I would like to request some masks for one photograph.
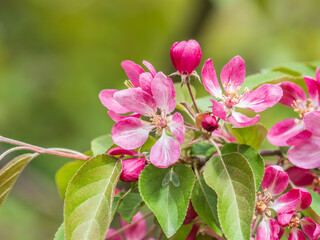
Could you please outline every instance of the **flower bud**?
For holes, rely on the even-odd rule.
[[[215,117],[210,115],[205,115],[202,120],[201,124],[204,129],[209,132],[211,132],[215,130],[219,127],[217,121]]]
[[[201,49],[199,43],[195,40],[189,40],[188,42],[184,41],[180,42],[175,42],[172,46],[170,50],[170,55],[172,63],[175,69],[182,75],[191,75],[193,71],[197,68],[200,62],[202,54]]]
[[[145,163],[145,159],[143,158],[135,158],[131,159],[126,159],[122,161],[122,172],[120,176],[120,180],[126,182],[132,182],[137,181],[141,172],[146,165]]]

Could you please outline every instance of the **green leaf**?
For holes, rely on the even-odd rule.
[[[312,67],[309,66],[311,65],[307,63],[291,62],[293,63],[288,63],[282,64],[279,66],[278,66],[271,68],[271,71],[281,72],[292,76],[298,76],[302,77],[305,76],[309,76],[314,77],[315,73],[315,69]]]
[[[251,223],[255,205],[255,182],[253,172],[247,160],[240,153],[230,153],[219,156],[214,156],[208,161],[204,169],[204,178],[207,184],[213,189],[214,189],[218,196],[218,211],[219,221],[224,234],[230,240],[245,240],[250,239]]]
[[[119,206],[117,210],[122,217],[127,223],[131,223],[132,219],[137,213],[143,204],[143,201],[139,193],[130,193],[123,199]]]
[[[312,197],[312,201],[310,207],[306,210],[309,216],[319,224],[320,224],[320,196],[317,192],[313,192],[315,191],[309,189],[309,193],[310,193]]]
[[[200,112],[209,111],[211,112],[212,111],[211,107],[212,109],[212,104],[210,100],[211,99],[213,99],[213,96],[209,95],[201,98],[196,99],[196,101],[198,108],[202,111]]]
[[[174,83],[174,87],[176,90],[176,94],[175,98],[177,103],[177,107],[180,111],[181,110],[185,111],[185,108],[179,103],[184,102],[185,102],[189,104],[191,107],[193,104],[193,103],[187,87],[186,86],[182,87],[181,88],[181,83]],[[196,90],[193,85],[190,86],[194,97],[196,97]]]
[[[233,143],[226,143],[221,150],[221,153],[224,154],[233,152],[237,152],[241,154],[249,163],[253,171],[255,179],[256,187],[256,189],[258,189],[263,178],[264,174],[264,161],[259,152],[259,151],[249,146],[245,145],[241,145]]]
[[[183,240],[187,239],[187,237],[191,231],[193,226],[193,224],[185,224],[187,225],[182,225],[175,234],[171,237],[170,236],[170,240]]]
[[[55,176],[56,184],[57,184],[60,195],[64,200],[65,196],[65,195],[67,187],[72,178],[76,173],[77,171],[86,161],[82,160],[77,160],[75,161],[69,162],[59,169]]]
[[[147,140],[142,146],[140,152],[143,152],[150,151],[151,147],[155,144],[156,141],[155,138],[150,135],[149,136]]]
[[[67,188],[64,207],[65,227],[65,234],[66,240],[87,239],[93,239],[97,240],[104,239],[108,228],[112,219],[112,203],[113,201],[115,188],[122,170],[121,161],[113,157],[105,155],[99,155],[92,158],[82,165],[72,179]]]
[[[201,219],[212,229],[216,232],[221,232],[218,228],[219,222],[217,208],[217,196],[216,192],[205,183],[204,179],[202,173],[199,180],[197,178],[192,192],[191,198],[192,204],[195,210],[198,214]]]
[[[216,151],[215,147],[211,144],[203,142],[198,142],[194,144],[191,147],[190,155],[193,156],[206,156],[206,158],[210,158],[212,155],[212,154],[216,152]]]
[[[55,235],[55,236],[54,240],[65,240],[64,232],[65,228],[65,226],[63,222],[58,229]]]
[[[2,205],[12,188],[17,179],[27,164],[33,159],[35,155],[31,154],[24,154],[15,158],[4,166],[0,171],[0,206]]]
[[[91,141],[91,148],[94,156],[101,154],[102,154],[106,153],[113,144],[114,144],[112,138],[110,134],[106,135],[105,135],[98,137]]]
[[[142,171],[139,177],[139,191],[144,201],[147,205],[154,213],[161,227],[168,238],[172,236],[179,229],[183,222],[186,215],[188,205],[192,189],[195,181],[193,171],[185,165],[175,165],[165,169],[156,167],[150,164],[146,167]],[[171,181],[166,186],[162,186],[162,182],[166,175],[172,168],[179,178],[180,180],[180,186],[175,186]]]
[[[268,131],[266,127],[262,124],[261,123],[257,123],[257,124],[246,127],[240,128],[233,128],[232,127],[231,132],[233,135],[237,140],[239,144],[244,144],[250,146],[254,148],[259,149],[259,148],[265,139],[268,133]]]

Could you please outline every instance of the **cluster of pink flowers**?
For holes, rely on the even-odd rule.
[[[176,105],[173,81],[161,72],[157,72],[151,64],[145,61],[143,63],[149,71],[145,72],[141,66],[131,61],[123,61],[122,65],[129,79],[124,84],[129,88],[124,90],[108,89],[101,91],[99,96],[103,105],[109,109],[108,114],[116,122],[111,131],[113,142],[125,150],[133,150],[142,146],[148,138],[150,132],[155,132],[158,139],[151,149],[150,154],[147,158],[151,163],[160,168],[165,168],[173,164],[179,159],[181,152],[181,146],[184,142],[185,134],[185,126],[183,116],[177,112],[173,113]],[[256,90],[250,91],[246,88],[240,94],[245,75],[245,63],[241,57],[236,56],[222,69],[221,77],[224,93],[220,87],[211,59],[206,61],[202,70],[202,78],[205,89],[217,99],[212,101],[212,112],[206,112],[199,127],[211,133],[219,127],[217,117],[232,124],[238,128],[255,124],[261,116],[257,115],[252,119],[236,111],[236,108],[246,108],[258,112],[262,111],[276,104],[282,96],[282,89],[278,86],[267,84],[263,85]],[[195,71],[199,64],[202,56],[200,45],[194,40],[173,43],[170,52],[173,65],[181,76],[183,82],[191,76],[198,76]],[[214,132],[219,134],[219,130]]]
[[[310,77],[305,77],[304,80],[307,86],[309,95],[308,99],[302,88],[294,83],[290,82],[283,82],[279,85],[283,90],[283,96],[279,102],[284,105],[293,108],[294,111],[298,113],[298,118],[290,118],[280,121],[271,128],[268,135],[268,139],[273,145],[280,146],[285,146],[289,145],[292,146],[287,153],[289,161],[299,167],[308,169],[320,167],[320,81],[319,66],[316,71],[316,78],[314,79]]]
[[[288,174],[280,167],[276,165],[273,165],[266,168],[264,177],[261,184],[262,192],[258,192],[256,202],[255,218],[253,222],[252,229],[254,232],[257,222],[263,217],[257,228],[256,240],[276,240],[280,239],[284,232],[286,227],[290,228],[289,237],[290,240],[306,240],[305,234],[312,240],[317,240],[320,236],[320,226],[311,219],[307,217],[301,218],[301,214],[298,212],[308,208],[311,204],[312,198],[309,192],[303,188],[293,188],[279,197],[276,197],[283,193],[288,186],[289,180]]]

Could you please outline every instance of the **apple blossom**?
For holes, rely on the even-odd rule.
[[[207,60],[204,65],[202,71],[202,78],[205,89],[217,100],[211,99],[212,105],[212,114],[232,124],[236,127],[243,127],[255,124],[259,121],[261,115],[257,115],[253,118],[250,118],[236,111],[236,108],[244,108],[249,109],[255,112],[260,112],[276,104],[280,99],[282,95],[282,89],[278,86],[267,84],[262,85],[255,90],[250,91],[245,87],[241,95],[241,86],[245,77],[245,62],[240,56],[236,56],[227,63],[222,70],[220,76],[224,91],[224,94],[221,88],[211,59]]]
[[[114,143],[125,149],[134,149],[143,145],[147,139],[150,132],[156,129],[156,133],[161,136],[151,149],[150,156],[150,161],[157,167],[165,168],[177,161],[181,152],[180,144],[184,142],[185,130],[183,118],[180,113],[169,115],[176,107],[175,95],[175,91],[172,80],[168,78],[161,72],[158,72],[151,83],[151,89],[152,95],[138,88],[131,88],[119,91],[114,94],[114,98],[117,103],[133,112],[145,116],[149,121],[133,117],[128,117],[117,122],[112,129],[111,133]],[[167,135],[166,131],[171,131],[176,140],[170,136]]]

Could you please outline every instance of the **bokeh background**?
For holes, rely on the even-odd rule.
[[[120,65],[121,61],[128,59],[141,63],[144,59],[153,63],[156,68],[168,74],[174,71],[170,61],[169,50],[173,42],[194,38],[200,42],[203,53],[202,64],[206,58],[212,57],[217,71],[233,56],[240,55],[246,60],[247,75],[259,72],[261,69],[287,62],[320,60],[320,0],[314,0],[136,0],[54,0],[0,0],[0,135],[47,147],[62,147],[85,151],[89,149],[91,139],[109,132],[113,124],[98,98],[99,91],[106,88],[122,88],[126,77]],[[23,240],[52,239],[62,220],[62,201],[59,197],[54,180],[55,171],[69,160],[50,156],[41,156],[32,161],[25,170],[6,201],[0,209],[0,240]],[[269,112],[268,121],[264,120],[269,127],[283,117],[284,108],[276,107],[275,111]],[[0,143],[0,150],[3,151],[10,146]],[[1,164],[9,160],[7,157]]]

